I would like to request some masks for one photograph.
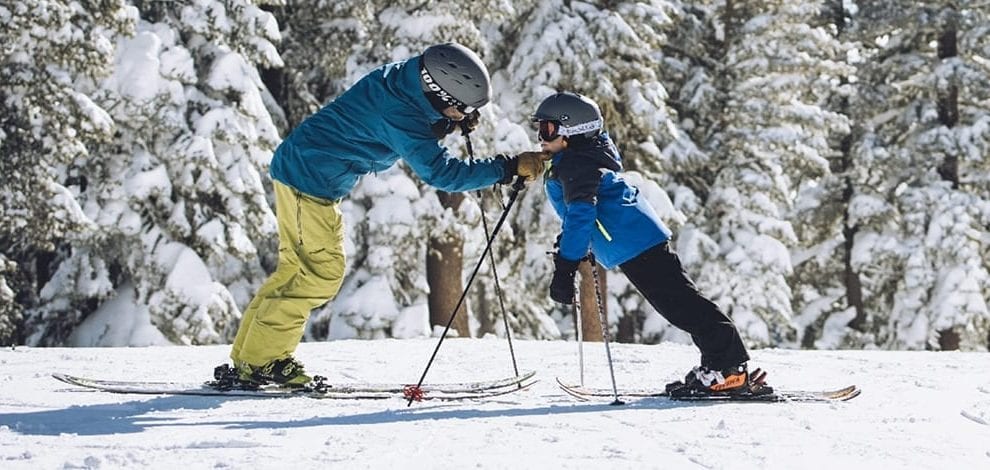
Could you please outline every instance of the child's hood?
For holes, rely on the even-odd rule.
[[[599,166],[614,171],[622,171],[621,156],[617,148],[606,132],[602,132],[600,135],[590,140],[587,144],[569,148],[562,153],[568,158],[586,158],[594,160]]]

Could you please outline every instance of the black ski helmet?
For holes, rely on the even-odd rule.
[[[557,125],[556,134],[567,137],[579,135],[588,138],[596,137],[602,130],[604,123],[603,117],[597,104],[585,96],[570,92],[558,92],[544,99],[538,107],[532,118],[533,122],[544,121],[551,121]]]
[[[426,49],[422,55],[420,71],[421,85],[431,104],[439,111],[454,105],[463,113],[470,113],[488,103],[492,94],[490,77],[486,67],[479,57],[473,51],[458,43],[446,43],[432,46]]]

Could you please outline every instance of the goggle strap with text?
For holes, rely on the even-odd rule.
[[[601,128],[603,125],[603,119],[598,119],[596,120],[572,126],[566,126],[562,124],[559,126],[558,133],[564,136],[569,136],[587,133]]]
[[[555,139],[559,136],[570,136],[587,133],[601,128],[603,124],[603,119],[598,119],[594,121],[583,123],[573,126],[565,126],[560,124],[556,121],[546,120],[539,121],[539,137],[544,141],[550,141]]]

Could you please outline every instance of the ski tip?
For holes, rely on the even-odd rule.
[[[566,383],[559,377],[555,377],[556,381],[559,387],[563,392],[572,397],[580,401],[585,402],[590,400],[588,396],[583,395],[575,390],[575,386]]]
[[[850,387],[846,387],[850,390],[846,394],[837,400],[844,401],[848,401],[853,399],[857,397],[861,394],[862,390],[856,386],[852,386]]]
[[[504,396],[517,392],[523,391],[528,389],[539,381],[534,379],[533,381],[521,382],[517,386],[501,389],[493,390],[482,392],[474,392],[446,395],[442,394],[424,395],[421,400],[455,401],[466,400],[481,400]]]
[[[74,385],[77,383],[75,383],[78,379],[75,377],[67,374],[59,373],[51,373],[51,377],[61,382]]]
[[[520,382],[533,377],[536,375],[537,371],[535,370],[530,370],[516,376],[516,379],[520,381]]]
[[[839,389],[833,391],[825,392],[826,397],[833,400],[842,401],[846,401],[856,397],[860,394],[860,389],[855,385],[852,385]]]

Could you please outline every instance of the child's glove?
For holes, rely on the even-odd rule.
[[[563,258],[558,254],[554,254],[554,260],[555,270],[550,285],[550,296],[554,301],[565,304],[572,304],[575,294],[575,273],[581,260],[572,261]]]

